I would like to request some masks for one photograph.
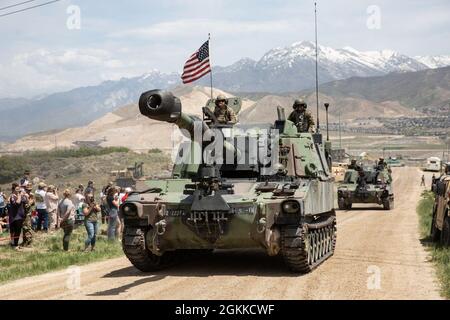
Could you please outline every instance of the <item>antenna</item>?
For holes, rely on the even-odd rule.
[[[329,138],[329,126],[328,115],[329,103],[325,103],[324,105],[326,110],[326,127],[327,137],[327,141],[331,140]]]
[[[315,39],[316,59],[315,74],[316,80],[316,101],[317,115],[317,119],[316,132],[318,133],[320,132],[319,115],[319,101],[318,74],[318,45],[317,18],[317,4],[316,2],[314,3],[315,9]]]

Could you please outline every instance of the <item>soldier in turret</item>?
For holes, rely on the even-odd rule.
[[[293,105],[294,111],[289,115],[288,120],[294,123],[297,128],[299,133],[311,132],[315,124],[312,116],[307,110],[307,104],[304,100],[300,100],[296,99]]]
[[[350,164],[348,165],[348,169],[357,170],[358,170],[357,160],[356,159],[352,159]]]
[[[214,114],[218,121],[218,124],[236,124],[237,120],[237,117],[235,113],[232,109],[227,106],[227,101],[226,97],[222,95],[218,95],[215,102],[215,107]]]
[[[386,167],[387,169],[387,164],[384,160],[384,158],[380,158],[376,166],[375,167],[376,170],[381,171],[385,169]]]

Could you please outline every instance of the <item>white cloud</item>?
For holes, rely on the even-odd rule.
[[[143,73],[139,63],[130,59],[127,60],[116,57],[110,52],[106,50],[92,49],[70,49],[66,50],[52,51],[45,49],[39,49],[25,53],[21,53],[14,56],[9,63],[0,64],[0,97],[29,97],[36,95],[70,89],[74,87],[97,84],[103,81],[118,79],[124,76],[134,76]]]
[[[284,31],[292,30],[292,24],[288,21],[284,20],[262,21],[243,21],[221,20],[197,19],[186,19],[159,23],[146,27],[138,28],[126,30],[109,34],[113,38],[125,38],[134,37],[152,39],[170,38],[172,40],[175,38],[185,38],[191,36],[196,36],[201,32],[207,33],[211,31],[214,35],[225,36],[261,33],[278,33]]]

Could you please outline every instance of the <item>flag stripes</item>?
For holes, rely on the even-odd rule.
[[[184,84],[188,84],[199,79],[205,75],[211,72],[211,68],[209,56],[209,39],[193,54],[189,58],[186,62],[184,66],[183,74],[182,74],[181,78]]]

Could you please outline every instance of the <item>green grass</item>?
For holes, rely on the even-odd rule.
[[[123,252],[119,241],[109,242],[105,235],[97,235],[96,251],[92,252],[83,252],[86,233],[83,225],[75,229],[71,238],[69,252],[62,251],[62,241],[63,231],[60,230],[52,234],[45,234],[41,233],[35,234],[34,242],[32,248],[27,248],[20,251],[13,250],[5,241],[0,247],[0,283],[7,282],[29,276],[37,275],[66,268],[75,265],[81,265],[93,262],[104,260],[121,256]],[[100,229],[106,230],[106,225]],[[3,233],[2,236],[8,236]]]
[[[443,247],[438,244],[432,244],[430,241],[429,248],[430,252],[432,255],[432,259],[436,266],[439,279],[441,283],[443,296],[450,300],[450,247]],[[432,217],[432,212],[434,201],[434,197],[433,193],[429,191],[425,191],[422,195],[422,198],[417,208],[417,211],[419,215],[420,225],[420,231],[423,238],[429,240]]]
[[[96,156],[98,157],[117,153],[122,155],[129,153],[129,149],[124,147],[94,147],[83,147],[79,148],[65,148],[48,151],[27,151],[22,155],[4,156],[0,157],[0,185],[21,178],[25,170],[32,170],[37,164],[50,163],[58,160],[87,158]],[[78,167],[73,168],[71,173],[79,173],[83,170]]]
[[[93,156],[97,156],[109,154],[114,153],[125,153],[129,152],[129,149],[124,147],[82,147],[78,148],[65,148],[48,151],[29,151],[24,153],[24,157],[29,158],[52,159],[55,158],[79,158]]]

